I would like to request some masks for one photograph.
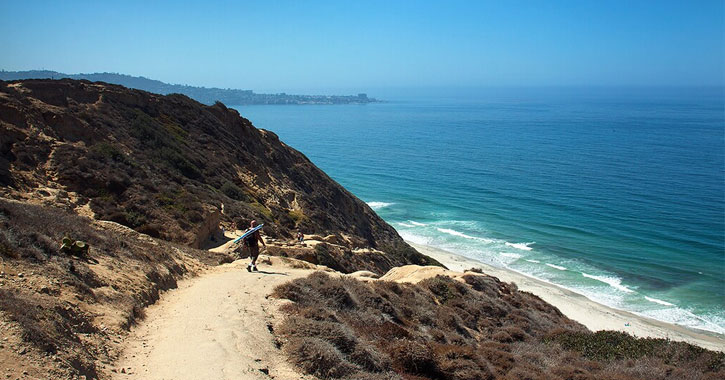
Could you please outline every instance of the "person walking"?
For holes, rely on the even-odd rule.
[[[248,272],[257,271],[256,262],[260,252],[258,243],[262,242],[261,243],[266,250],[266,245],[260,234],[259,229],[244,239],[243,243],[248,249],[251,261],[247,267]],[[257,221],[253,220],[250,222],[250,226],[245,232],[249,231],[256,226],[256,222]]]

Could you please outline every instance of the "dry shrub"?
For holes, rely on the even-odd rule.
[[[399,340],[389,345],[387,350],[391,356],[394,368],[398,369],[402,372],[406,372],[416,374],[434,376],[438,373],[438,367],[434,358],[432,349],[427,345],[416,341],[404,340]]]
[[[304,371],[324,378],[385,379],[402,378],[408,380],[439,379],[471,380],[476,379],[536,380],[591,379],[701,379],[718,378],[723,372],[723,355],[685,344],[634,338],[625,334],[609,332],[593,334],[539,298],[489,276],[465,275],[465,283],[441,276],[423,281],[416,285],[378,281],[368,283],[318,272],[306,278],[292,281],[275,288],[275,296],[295,301],[281,308],[288,316],[274,332],[282,336],[287,354]]]
[[[513,339],[509,333],[505,331],[501,330],[493,334],[492,338],[497,341],[503,343],[509,343],[513,342]]]
[[[562,364],[552,370],[552,374],[553,373],[565,379],[580,380],[595,380],[596,378],[591,376],[585,369],[575,367],[569,364]]]
[[[350,361],[358,365],[366,371],[376,373],[390,370],[392,366],[390,358],[386,355],[382,353],[373,345],[368,342],[359,342],[349,356]]]
[[[524,330],[516,326],[507,326],[503,328],[503,332],[504,331],[510,335],[513,341],[521,341],[525,340],[528,336]]]
[[[350,293],[346,288],[343,283],[337,282],[328,282],[318,288],[318,291],[321,297],[320,299],[330,307],[336,310],[339,309],[349,309],[358,307],[356,300],[352,297]]]
[[[138,234],[131,232],[127,235],[116,229],[98,227],[90,220],[57,208],[36,206],[0,199],[0,259],[9,276],[24,272],[24,277],[17,280],[5,280],[0,293],[0,313],[16,323],[22,338],[34,350],[58,355],[58,363],[66,363],[80,375],[97,378],[94,362],[110,359],[105,345],[110,333],[95,324],[98,320],[89,311],[101,305],[119,317],[120,326],[105,326],[110,328],[130,326],[136,319],[143,317],[143,307],[158,299],[159,291],[177,286],[175,281],[187,272],[182,260],[187,256],[209,263],[215,263],[218,259],[216,254],[164,242],[138,238]],[[90,249],[88,257],[78,258],[60,251],[60,241],[66,236],[89,243]],[[102,287],[109,287],[108,291],[96,291]],[[51,378],[68,378],[60,375]]]
[[[383,373],[368,373],[358,372],[351,376],[346,377],[346,380],[404,380],[401,376],[394,372],[390,371]],[[406,380],[413,380],[410,378],[406,378]]]
[[[494,374],[489,368],[488,362],[484,360],[476,351],[474,346],[465,346],[450,344],[434,344],[434,353],[439,369],[445,378],[456,379],[494,379]]]
[[[442,364],[445,366],[441,368],[444,378],[455,380],[492,380],[496,378],[491,371],[486,368],[477,367],[479,366],[472,361],[456,359]]]
[[[290,337],[298,337],[302,338],[312,336],[326,341],[330,343],[343,353],[350,353],[357,344],[357,339],[349,328],[345,325],[339,323],[327,321],[321,321],[299,317],[291,317],[279,330],[280,334]]]
[[[275,288],[273,295],[274,297],[288,299],[295,302],[302,302],[306,300],[310,297],[310,290],[302,284],[298,282],[292,281],[281,285]]]
[[[316,338],[305,337],[291,341],[285,348],[288,355],[292,356],[295,363],[307,373],[315,375],[324,378],[340,378],[357,372],[357,368],[348,362],[342,354],[331,344],[323,340]]]

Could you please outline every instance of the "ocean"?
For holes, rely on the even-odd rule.
[[[399,92],[375,96],[387,102],[362,105],[234,106],[257,127],[273,131],[287,144],[301,151],[325,172],[367,203],[408,241],[443,249],[496,266],[503,267],[567,288],[605,305],[679,325],[725,334],[725,95],[722,87],[682,88],[504,88]]]

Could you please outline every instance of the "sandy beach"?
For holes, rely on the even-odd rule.
[[[638,337],[668,338],[674,341],[683,341],[709,349],[725,352],[725,336],[714,333],[687,328],[636,315],[632,313],[616,309],[597,303],[582,295],[555,285],[507,269],[494,267],[472,259],[446,251],[431,247],[418,244],[407,242],[422,253],[434,258],[452,270],[461,272],[467,269],[480,268],[485,273],[496,277],[503,281],[515,283],[519,289],[536,295],[553,305],[568,317],[581,323],[593,331],[606,330],[624,331]]]

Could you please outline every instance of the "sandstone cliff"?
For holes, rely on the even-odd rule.
[[[252,217],[265,224],[264,234],[279,239],[292,238],[296,229],[323,235],[336,235],[349,249],[339,254],[350,255],[356,247],[369,247],[384,251],[386,256],[371,267],[350,269],[376,269],[381,272],[401,264],[435,264],[434,260],[420,254],[403,242],[395,230],[378,217],[369,207],[330,178],[301,153],[281,142],[274,133],[256,128],[236,111],[218,103],[208,107],[184,96],[175,94],[164,96],[103,83],[64,79],[0,82],[0,196],[61,207],[98,219],[114,221],[154,237],[198,247],[208,235],[224,204],[222,223],[245,223]]]

